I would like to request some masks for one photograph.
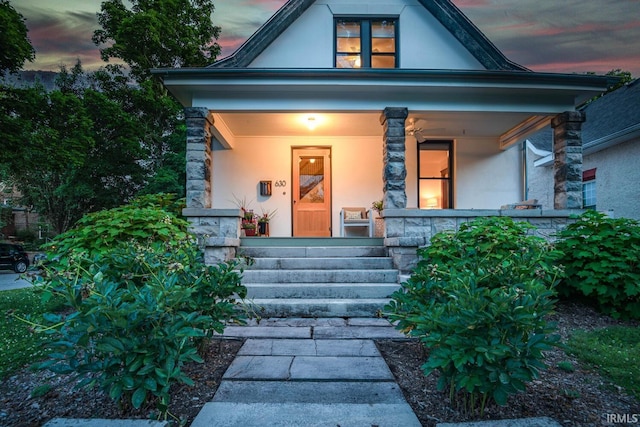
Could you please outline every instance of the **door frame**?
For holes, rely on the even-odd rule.
[[[329,193],[329,205],[328,209],[329,229],[329,237],[333,237],[333,194],[332,187],[333,183],[332,152],[332,146],[320,145],[311,145],[307,146],[303,145],[291,145],[291,160],[290,167],[292,188],[290,201],[291,215],[291,237],[305,237],[303,236],[295,236],[295,199],[298,189],[293,186],[296,184],[294,177],[294,168],[298,162],[295,161],[296,154],[296,150],[328,150],[329,170],[329,183],[328,187]]]

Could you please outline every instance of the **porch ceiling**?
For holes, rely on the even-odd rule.
[[[227,138],[262,137],[299,137],[365,136],[382,136],[382,127],[379,120],[382,111],[364,112],[321,112],[309,111],[307,112],[220,112],[216,118],[216,127],[228,130]],[[425,137],[436,138],[484,137],[499,137],[529,118],[532,114],[520,113],[470,112],[438,112],[410,111],[408,121],[416,119],[415,128],[422,128],[421,135]]]

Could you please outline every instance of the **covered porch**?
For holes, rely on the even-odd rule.
[[[581,123],[586,119],[574,106],[606,87],[607,78],[595,76],[552,75],[521,72],[409,70],[365,70],[344,74],[342,70],[206,69],[164,70],[163,82],[186,107],[187,136],[187,207],[184,212],[205,247],[208,263],[234,258],[241,243],[241,212],[233,202],[234,196],[254,200],[256,214],[277,209],[277,215],[270,225],[271,237],[304,237],[296,231],[296,204],[303,200],[294,174],[299,161],[294,155],[296,149],[328,149],[327,160],[332,168],[325,178],[322,194],[327,197],[328,224],[326,236],[339,237],[339,211],[346,206],[371,207],[372,202],[382,199],[385,206],[381,216],[385,223],[384,243],[399,269],[405,272],[412,264],[417,248],[427,244],[432,234],[444,228],[453,228],[475,216],[500,215],[518,216],[542,227],[540,233],[548,234],[565,224],[572,210],[582,208],[581,183]],[[526,211],[500,210],[501,206],[526,199],[520,143],[529,134],[550,123],[555,129],[555,211],[532,209]],[[447,190],[439,180],[440,194],[425,194],[421,164],[427,161],[418,147],[422,141],[444,141],[450,143],[451,166],[441,178],[447,181]],[[271,182],[271,193],[267,195],[260,192],[260,181]]]

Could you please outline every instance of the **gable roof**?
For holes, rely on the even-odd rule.
[[[587,104],[580,110],[586,113],[586,120],[582,126],[583,148],[587,154],[627,140],[634,135],[640,134],[640,79],[637,79]],[[549,126],[528,138],[535,148],[548,152],[552,152],[553,132]]]
[[[418,0],[487,70],[530,71],[526,68],[507,59],[471,21],[449,0]],[[209,68],[245,68],[275,40],[298,18],[313,4],[316,0],[289,0],[233,54],[210,65]]]

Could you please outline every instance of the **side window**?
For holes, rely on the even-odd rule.
[[[453,142],[449,140],[428,140],[418,144],[418,205],[420,209],[449,209],[453,208],[452,196],[453,186],[453,151],[452,153]]]
[[[583,209],[596,209],[597,200],[596,197],[596,168],[583,171],[583,182],[582,186],[583,204]]]
[[[397,58],[397,18],[336,18],[335,23],[335,68],[396,68],[398,63]]]

